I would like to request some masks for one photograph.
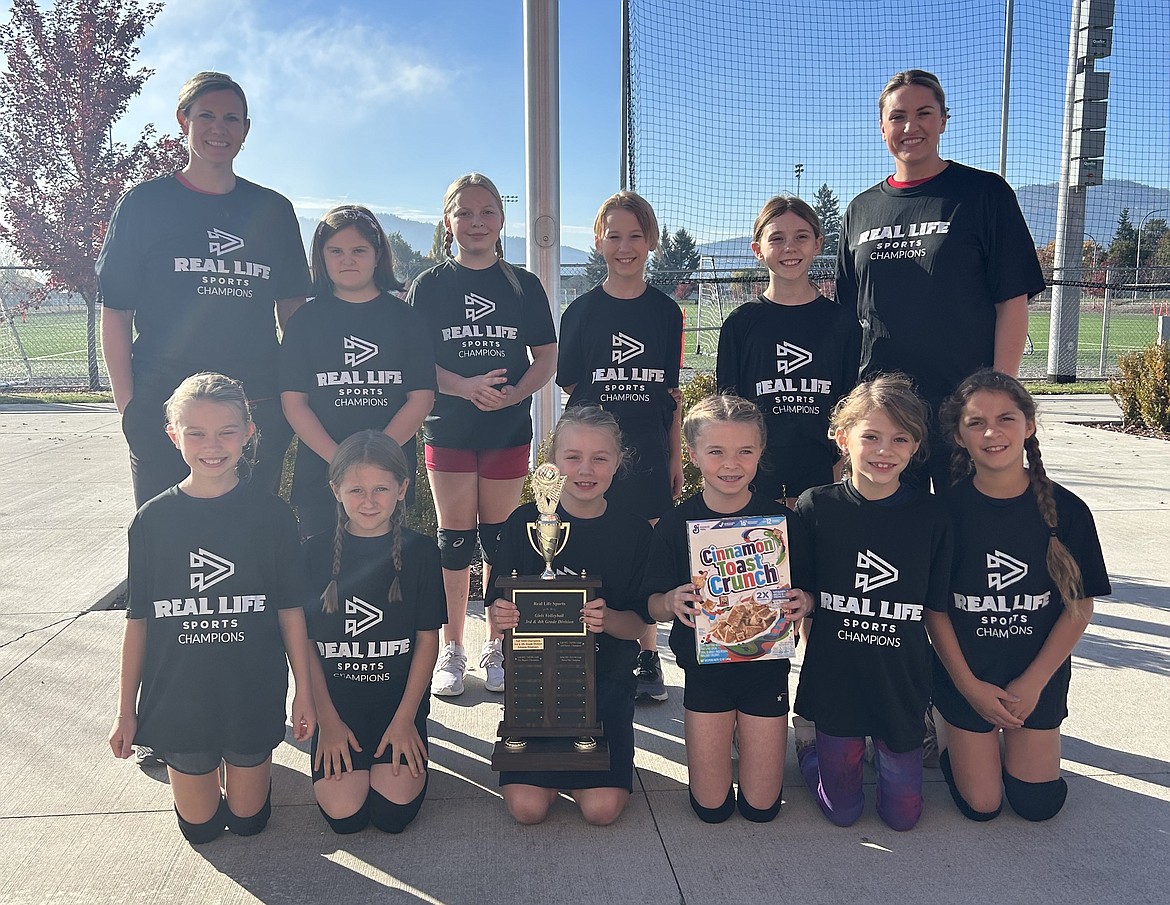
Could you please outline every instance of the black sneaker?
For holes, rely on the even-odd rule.
[[[636,699],[648,697],[655,701],[667,701],[668,693],[664,684],[663,675],[660,658],[657,651],[640,651],[638,658],[638,665],[635,671],[637,682]]]

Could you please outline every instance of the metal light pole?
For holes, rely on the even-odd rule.
[[[796,184],[796,196],[800,198],[800,180],[805,168],[803,163],[796,163],[794,166],[794,173]]]
[[[504,207],[504,218],[505,226],[503,238],[504,252],[504,259],[508,260],[508,244],[507,229],[506,225],[508,221],[507,210],[508,203],[518,203],[520,197],[515,194],[505,194],[501,196]]]
[[[1139,278],[1142,234],[1146,223],[1153,214],[1170,211],[1170,208],[1164,208],[1150,211],[1145,214],[1141,220],[1137,232],[1137,244],[1135,258],[1135,271],[1134,280],[1135,284]]]

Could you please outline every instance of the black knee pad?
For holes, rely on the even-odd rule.
[[[1068,788],[1066,782],[1062,777],[1056,780],[1038,783],[1028,783],[1013,777],[1004,770],[1003,775],[1004,786],[1007,799],[1013,810],[1021,817],[1027,820],[1037,822],[1051,819],[1061,810],[1066,800]]]
[[[699,804],[695,798],[692,791],[688,789],[691,807],[699,818],[710,825],[724,822],[734,813],[736,806],[736,800],[734,787],[729,787],[726,799],[723,804],[715,808],[708,808]]]
[[[227,829],[234,834],[240,836],[249,836],[257,834],[264,830],[271,816],[271,786],[263,807],[255,814],[248,817],[240,817],[232,812],[229,807],[225,806]]]
[[[748,803],[741,787],[737,795],[737,806],[742,816],[752,822],[761,823],[772,822],[780,811],[782,800],[782,792],[771,806],[765,809],[758,809]]]
[[[437,542],[440,550],[442,567],[449,570],[458,571],[469,567],[475,555],[477,530],[459,530],[439,528],[437,532]]]
[[[951,796],[956,806],[965,817],[973,821],[982,822],[990,821],[999,815],[1002,810],[1002,804],[993,811],[987,812],[977,811],[967,802],[958,789],[954,779],[949,756],[949,750],[944,749],[939,756],[939,766],[950,791]]]
[[[335,818],[326,813],[322,807],[318,804],[319,809],[323,817],[335,834],[346,835],[356,833],[365,828],[370,823],[370,808],[367,800],[356,813],[344,818]]]
[[[479,528],[479,538],[484,560],[489,564],[493,561],[501,541],[505,523],[480,523]]]
[[[226,815],[228,811],[226,804],[221,797],[216,814],[209,820],[203,823],[195,824],[184,819],[175,808],[175,813],[180,830],[189,843],[193,845],[205,844],[219,837],[223,832],[226,825]]]
[[[398,804],[390,801],[374,789],[370,789],[367,801],[369,809],[370,822],[381,831],[394,834],[401,833],[416,817],[424,800],[429,782],[429,775],[420,793],[408,804]]]

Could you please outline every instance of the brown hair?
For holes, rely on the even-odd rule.
[[[1043,464],[1037,435],[1034,431],[1024,442],[1029,483],[1041,515],[1049,531],[1046,565],[1049,573],[1070,614],[1075,617],[1080,616],[1080,602],[1083,598],[1083,584],[1080,568],[1072,554],[1059,538],[1058,514],[1051,480],[1047,475]],[[939,415],[940,428],[956,447],[952,455],[952,476],[957,482],[976,468],[967,450],[957,444],[958,431],[965,407],[974,394],[981,391],[1001,393],[1009,399],[1030,423],[1035,425],[1036,415],[1035,401],[1023,385],[1013,377],[986,367],[969,376],[942,405]]]
[[[340,444],[330,464],[328,477],[331,487],[337,490],[344,479],[346,473],[354,466],[366,464],[391,473],[401,486],[410,476],[406,459],[400,446],[392,439],[380,431],[364,430],[351,435]],[[337,578],[340,572],[342,551],[348,517],[343,504],[339,498],[336,526],[334,536],[331,580],[322,594],[322,612],[336,613],[338,602]],[[406,515],[405,502],[399,500],[390,519],[391,550],[395,575],[388,592],[388,599],[391,604],[402,601],[400,581],[402,570],[402,530]]]
[[[495,250],[502,271],[517,296],[523,296],[523,291],[512,267],[505,260],[502,238],[506,225],[502,198],[494,183],[486,176],[477,172],[471,172],[455,179],[448,187],[445,194],[443,204],[444,249],[448,257],[453,257],[452,250],[454,239],[454,234],[447,222],[449,216],[455,208],[458,194],[464,189],[471,186],[481,186],[492,195],[501,212],[501,236],[497,237]]]
[[[803,200],[795,196],[789,195],[778,195],[769,199],[762,207],[753,225],[753,242],[759,244],[765,228],[770,221],[788,212],[792,212],[808,223],[813,230],[815,238],[821,238],[823,234],[820,220],[814,209]]]
[[[919,446],[910,462],[919,461],[926,458],[929,409],[915,392],[911,379],[903,373],[879,375],[858,385],[835,405],[830,415],[829,436],[834,438],[838,430],[847,431],[875,411],[881,410],[902,430],[909,434]],[[841,450],[847,473],[850,466],[847,450]]]
[[[376,253],[376,263],[373,275],[375,286],[381,291],[394,291],[403,289],[404,284],[395,277],[393,266],[393,255],[384,231],[373,213],[367,208],[360,205],[347,204],[334,207],[323,215],[314,232],[311,248],[310,264],[313,281],[313,292],[318,295],[327,295],[333,291],[333,283],[329,278],[324,259],[324,244],[336,234],[347,227],[354,227],[366,241],[370,243]]]
[[[655,212],[649,202],[635,192],[623,190],[609,197],[600,207],[594,221],[594,231],[595,239],[599,240],[603,237],[605,229],[605,218],[612,210],[619,209],[626,210],[633,214],[646,237],[649,250],[654,252],[659,246],[659,225]]]
[[[762,413],[756,404],[737,395],[729,393],[717,393],[705,397],[689,408],[683,423],[683,435],[688,446],[693,449],[697,446],[701,433],[710,423],[737,423],[754,425],[758,429],[761,451],[766,444],[766,427]]]
[[[244,448],[241,460],[249,475],[257,462],[259,442],[259,430],[253,423],[250,407],[242,383],[219,373],[202,371],[183,380],[163,405],[168,426],[180,424],[183,411],[188,404],[199,401],[206,401],[235,407],[246,425],[253,425],[252,436]]]
[[[181,112],[184,116],[188,116],[191,107],[198,98],[204,94],[215,91],[224,90],[232,90],[242,101],[244,118],[248,119],[248,106],[245,94],[241,86],[229,76],[223,73],[211,71],[202,71],[191,77],[180,89],[177,106],[177,112]]]
[[[945,93],[938,78],[932,73],[919,69],[911,69],[898,72],[889,79],[878,98],[879,114],[879,122],[884,115],[885,104],[890,95],[901,88],[911,85],[915,85],[927,88],[932,92],[939,106],[940,112],[945,120],[949,115],[949,109],[946,104]]]

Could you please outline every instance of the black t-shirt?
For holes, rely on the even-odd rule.
[[[786,506],[756,493],[744,508],[734,513],[718,513],[708,507],[700,491],[663,514],[653,529],[653,544],[643,587],[643,596],[648,599],[651,594],[668,592],[692,580],[686,522],[696,520],[781,515],[786,516],[790,551],[793,568],[804,554],[805,541],[799,521]],[[679,666],[685,670],[735,668],[739,664],[711,664],[700,667],[697,661],[694,629],[675,618],[672,623],[669,644]],[[793,587],[801,587],[793,571]]]
[[[994,363],[995,305],[1021,295],[1034,296],[1045,286],[1033,241],[1013,191],[1000,176],[952,162],[928,182],[908,188],[893,188],[884,180],[853,199],[844,215],[837,267],[837,300],[845,306],[856,306],[863,330],[861,376],[900,370],[914,378],[923,397],[935,407],[971,372]]]
[[[397,696],[409,672],[416,634],[436,630],[446,623],[447,611],[438,549],[433,539],[404,528],[402,533],[400,589],[402,600],[389,603],[389,590],[396,575],[392,554],[392,535],[365,538],[344,533],[337,591],[338,607],[335,613],[322,612],[320,596],[332,578],[334,532],[318,534],[305,543],[311,593],[306,603],[309,637],[315,642],[332,704],[343,715],[365,709],[385,709],[387,724],[397,704]]]
[[[1050,533],[1031,489],[1014,499],[993,499],[977,491],[970,477],[956,485],[945,498],[954,529],[955,549],[948,612],[966,662],[976,677],[1001,687],[1015,679],[1033,662],[1065,607],[1045,564]],[[1082,500],[1060,485],[1052,484],[1057,513],[1057,534],[1081,569],[1084,597],[1098,597],[1112,593],[1092,515]],[[1060,669],[1070,669],[1069,660]]]
[[[307,393],[309,407],[336,443],[363,429],[383,430],[405,403],[410,392],[437,389],[434,362],[426,327],[417,311],[385,292],[367,303],[350,303],[331,296],[318,297],[299,309],[291,318],[280,349],[280,390]],[[326,483],[328,464],[303,443],[298,448],[293,487],[294,503],[303,500],[305,493]],[[414,461],[413,437],[404,447],[408,463]]]
[[[448,259],[416,277],[407,300],[424,317],[438,367],[467,378],[505,367],[508,385],[516,385],[529,368],[528,348],[556,343],[556,334],[546,294],[538,278],[525,270],[512,268],[523,291],[518,297],[498,262],[485,270],[473,270]],[[439,393],[423,428],[425,441],[433,446],[466,449],[504,449],[526,444],[532,439],[531,404],[529,400],[494,412],[483,412],[467,399]]]
[[[761,494],[776,499],[783,494],[794,498],[810,487],[830,483],[839,452],[828,434],[829,415],[836,402],[850,392],[857,382],[861,335],[855,312],[821,296],[806,304],[797,306],[778,305],[763,298],[737,307],[729,316],[720,331],[716,374],[718,387],[758,403],[767,424],[767,444],[754,485]]]
[[[930,694],[930,655],[923,610],[946,611],[952,544],[946,510],[937,498],[903,484],[891,498],[869,502],[847,481],[805,491],[795,508],[808,536],[810,556],[793,560],[794,584],[813,593],[815,607],[797,693],[796,711],[830,735],[840,737],[872,736],[883,740],[895,753],[913,750],[923,743],[923,716]]]
[[[128,619],[147,619],[147,640],[134,743],[167,752],[196,753],[227,750],[250,754],[270,751],[284,739],[287,669],[277,610],[302,606],[306,578],[294,514],[282,500],[243,481],[229,493],[214,499],[191,498],[175,486],[143,505],[129,527],[129,580]]]
[[[137,335],[131,352],[135,386],[167,386],[167,392],[191,374],[213,370],[242,381],[251,399],[271,398],[276,394],[277,344],[274,301],[310,295],[310,278],[296,217],[290,202],[280,194],[237,177],[235,188],[226,194],[211,194],[187,188],[173,174],[148,181],[129,190],[116,205],[96,267],[103,306],[133,312]]]
[[[641,593],[643,573],[651,546],[651,529],[648,522],[611,504],[601,516],[591,519],[576,518],[558,506],[558,516],[571,526],[565,548],[553,561],[558,574],[579,576],[584,569],[589,577],[600,579],[603,584],[596,594],[605,600],[607,609],[634,612],[649,625],[652,621],[648,614],[645,596]],[[539,575],[544,569],[544,562],[529,543],[526,524],[540,518],[535,503],[527,503],[515,510],[506,522],[498,551],[492,563],[494,576],[510,576],[514,570],[521,576]],[[602,633],[594,636],[597,646],[597,674],[626,685],[632,693],[635,683],[633,672],[637,661],[638,643]],[[494,586],[487,594],[487,605],[505,594]]]

